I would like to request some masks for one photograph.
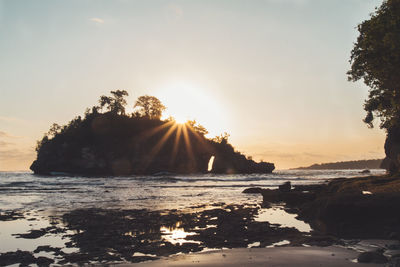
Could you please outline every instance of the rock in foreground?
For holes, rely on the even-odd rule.
[[[297,186],[293,189],[288,191],[264,189],[261,191],[264,203],[274,203],[285,202],[288,207],[298,210],[299,214],[299,218],[309,223],[314,230],[339,237],[348,238],[377,238],[388,239],[400,236],[400,179],[388,177],[365,177],[361,178],[352,178],[348,179],[342,178],[330,180],[329,184],[305,186]]]

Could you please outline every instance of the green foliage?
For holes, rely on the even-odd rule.
[[[379,117],[381,121],[380,127],[387,130],[395,126],[400,118],[400,0],[387,0],[372,14],[370,19],[363,22],[358,26],[359,35],[351,53],[351,70],[347,72],[349,81],[356,81],[363,79],[364,83],[370,87],[368,98],[364,105],[367,115],[363,121],[373,128],[373,121],[375,116]]]
[[[99,101],[100,107],[101,108],[105,107],[108,111],[116,114],[125,115],[125,107],[127,103],[125,97],[128,96],[128,92],[124,90],[117,90],[115,91],[111,91],[111,96],[101,96]]]
[[[161,102],[159,99],[153,96],[143,95],[145,96],[140,96],[137,100],[134,106],[134,108],[135,108],[139,109],[137,111],[140,116],[145,117],[152,119],[160,119],[162,115],[162,113],[166,108]]]

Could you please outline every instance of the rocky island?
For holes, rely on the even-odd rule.
[[[135,111],[131,114],[126,114],[125,109],[127,92],[123,90],[111,91],[111,96],[100,96],[99,105],[86,110],[84,117],[78,116],[64,126],[53,124],[49,131],[37,145],[37,158],[32,164],[30,168],[36,174],[51,174],[60,173],[89,175],[103,175],[107,176],[141,174],[153,174],[162,172],[179,173],[271,173],[275,168],[273,163],[257,162],[235,150],[233,146],[228,143],[228,133],[211,139],[204,136],[208,133],[205,128],[194,121],[179,124],[172,118],[162,120],[161,116],[165,107],[156,97],[150,96],[139,97],[134,107]]]

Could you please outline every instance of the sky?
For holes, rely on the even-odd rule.
[[[127,110],[131,111],[136,98],[145,94],[157,96],[168,108],[164,116],[173,116],[180,120],[195,119],[210,131],[210,137],[226,132],[230,134],[230,141],[236,149],[256,159],[275,163],[278,170],[324,162],[384,158],[385,132],[377,127],[370,130],[362,121],[364,116],[363,105],[369,89],[361,82],[347,82],[350,52],[358,35],[356,28],[383,0],[219,0],[145,1],[113,0],[42,0],[36,1],[0,0],[0,170],[27,170],[36,156],[35,146],[53,122],[64,124],[98,102],[99,97],[114,89],[126,89],[129,93]]]

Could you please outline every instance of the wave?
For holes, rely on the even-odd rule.
[[[222,178],[218,177],[214,178],[210,177],[142,177],[138,178],[129,178],[126,180],[138,180],[146,182],[146,181],[157,182],[213,182],[237,182],[260,181],[269,181],[267,180],[276,181],[291,181],[310,180],[302,177],[289,177],[291,178],[278,177],[274,178],[270,177],[257,177],[235,178]],[[325,180],[326,178],[321,179]]]
[[[276,184],[230,184],[219,185],[214,184],[210,185],[162,185],[154,186],[152,187],[159,188],[239,188],[258,187],[269,187],[269,188],[279,186]]]

